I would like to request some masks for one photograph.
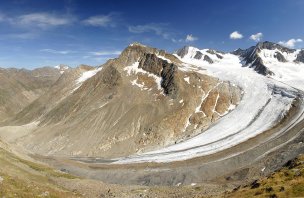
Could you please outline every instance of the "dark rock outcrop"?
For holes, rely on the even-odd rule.
[[[234,51],[230,53],[232,54],[240,56],[243,56],[246,50],[244,50],[240,48],[236,49],[238,50],[234,50]]]
[[[304,63],[304,50],[302,49],[297,56],[296,60],[294,61],[299,62],[300,62]]]
[[[222,59],[223,57],[223,56],[219,54],[224,54],[224,52],[222,52],[215,50],[208,49],[207,52],[207,53],[212,54],[217,56],[217,58]]]
[[[146,71],[154,74],[162,78],[161,86],[164,90],[164,93],[174,98],[177,96],[178,90],[178,86],[176,80],[176,75],[178,68],[177,66],[167,61],[157,57],[155,54],[145,54],[140,61],[138,67],[141,68]]]
[[[266,76],[267,75],[273,75],[274,73],[267,68],[263,63],[262,59],[259,57],[257,57],[252,63],[250,67],[250,68],[254,68],[254,70],[258,73]]]
[[[287,52],[290,53],[294,52],[294,50],[284,47],[278,44],[266,41],[265,42],[261,42],[256,45],[249,48],[245,50],[239,49],[231,53],[237,55],[238,55],[243,59],[244,65],[254,69],[257,73],[264,75],[274,75],[274,73],[265,66],[262,59],[259,55],[262,49],[266,49],[271,50],[278,49],[283,52]],[[286,62],[285,58],[284,57],[281,53],[277,52],[276,54],[276,58],[281,62]]]
[[[217,58],[222,59],[223,59],[223,56],[222,56],[218,54],[216,54]]]
[[[164,65],[167,64],[167,61],[165,61],[159,58],[154,54],[145,54],[141,60],[140,59],[139,66],[137,67],[141,68],[146,71],[154,74],[158,76],[160,76]]]
[[[164,89],[165,94],[169,95],[173,98],[177,98],[176,97],[178,93],[178,86],[176,80],[176,76],[177,66],[173,64],[165,64],[162,71],[161,75],[162,79],[161,85]]]
[[[276,59],[280,62],[287,62],[287,61],[284,57],[280,52],[276,52],[274,56],[276,58],[278,58]]]
[[[203,54],[199,51],[197,51],[194,57],[194,58],[199,60],[200,59],[202,58]]]
[[[264,42],[261,42],[256,45],[256,48],[263,49],[273,50],[277,49],[281,51],[282,52],[292,53],[296,51],[293,49],[288,48],[276,43],[271,42],[267,41]]]
[[[203,60],[204,60],[211,64],[213,63],[213,61],[209,56],[205,55]]]
[[[177,55],[182,58],[187,54],[189,50],[189,46],[184,46],[184,47],[180,49],[177,51],[176,52]]]

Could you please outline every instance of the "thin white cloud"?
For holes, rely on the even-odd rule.
[[[263,33],[259,32],[259,33],[254,34],[249,37],[249,39],[254,40],[252,41],[259,42],[263,37]]]
[[[279,45],[280,44],[286,47],[293,48],[294,48],[297,43],[300,43],[304,41],[301,39],[291,39],[287,41],[279,41]]]
[[[44,52],[46,52],[56,54],[61,54],[65,55],[68,54],[73,53],[73,51],[67,50],[61,50],[47,49],[43,49],[39,51]]]
[[[188,42],[192,42],[198,40],[198,37],[194,37],[192,34],[188,34],[190,35],[187,35],[185,41]]]
[[[5,20],[5,16],[1,14],[0,15],[0,22],[6,21]]]
[[[237,39],[242,39],[243,37],[243,35],[237,31],[235,31],[230,34],[230,39],[236,40]]]
[[[33,39],[37,37],[37,36],[36,34],[31,32],[26,32],[28,33],[16,33],[8,34],[7,36],[8,38],[19,39],[25,39],[25,40],[29,39]]]
[[[166,29],[167,24],[159,23],[152,23],[143,25],[129,26],[128,28],[129,32],[134,33],[138,33],[136,34],[142,33],[146,33],[151,32],[156,34],[157,35],[161,36],[166,39],[169,39],[170,35]]]
[[[44,28],[58,26],[67,25],[73,22],[73,20],[71,17],[61,16],[53,14],[47,13],[29,13],[31,14],[27,14],[19,16],[10,20],[12,22],[11,23],[20,25],[24,26],[28,26],[32,27],[34,26]]]
[[[97,27],[103,27],[114,26],[112,17],[109,15],[97,15],[99,16],[94,16],[87,18],[89,19],[83,20],[83,22],[84,24]]]
[[[98,56],[107,56],[114,55],[118,55],[122,52],[120,51],[117,50],[113,51],[104,51],[90,52],[91,55]]]

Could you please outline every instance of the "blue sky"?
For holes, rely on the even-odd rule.
[[[304,48],[304,0],[235,0],[231,1],[225,0],[157,0],[149,1],[129,0],[101,0],[97,1],[89,0],[2,0],[0,6],[0,67],[19,67],[32,68],[44,66],[53,66],[61,63],[76,66],[80,64],[100,65],[110,58],[117,57],[120,52],[131,43],[136,41],[171,52],[185,45],[191,45],[201,48],[211,48],[226,51],[231,51],[237,48],[246,48],[253,45],[257,42],[266,40],[280,43],[293,48]]]

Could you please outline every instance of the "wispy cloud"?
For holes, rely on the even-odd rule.
[[[0,14],[0,22],[6,21],[5,20],[5,16],[2,14]]]
[[[235,31],[230,34],[230,39],[236,40],[237,39],[242,39],[243,37],[243,35],[237,31]]]
[[[179,43],[192,42],[198,40],[198,37],[193,36],[192,34],[187,34],[189,35],[186,35],[185,39],[182,38],[178,39],[172,38],[171,41],[175,43]]]
[[[98,56],[105,56],[118,55],[122,52],[117,50],[116,50],[114,51],[102,51],[90,52],[91,55]]]
[[[92,16],[82,21],[82,23],[89,26],[100,27],[116,27],[117,23],[120,19],[120,13],[114,12],[107,15],[100,15]]]
[[[192,34],[188,34],[190,35],[187,35],[185,41],[188,42],[192,42],[198,40],[198,37],[194,37]]]
[[[279,45],[280,44],[286,47],[293,48],[295,47],[297,43],[300,43],[304,41],[301,39],[293,39],[295,38],[291,39],[287,41],[279,41]]]
[[[30,32],[25,32],[27,33],[15,33],[7,35],[7,37],[15,39],[33,39],[37,37],[38,36],[34,33]]]
[[[37,27],[44,28],[50,27],[67,25],[72,23],[74,19],[73,18],[68,16],[64,16],[47,13],[29,13],[31,14],[27,14],[19,16],[15,18],[11,18],[10,21],[11,23],[23,26]]]
[[[39,51],[44,52],[56,54],[61,54],[66,55],[67,54],[74,53],[74,51],[66,50],[61,50],[47,49],[43,49]]]
[[[161,23],[151,23],[149,24],[142,25],[130,26],[128,28],[129,32],[134,33],[138,33],[136,34],[143,33],[147,33],[151,32],[157,35],[161,36],[166,39],[170,39],[170,34],[167,30],[167,24]]]
[[[252,41],[259,42],[263,37],[263,33],[259,32],[259,33],[254,34],[249,37],[249,39],[254,40]]]
[[[83,23],[87,25],[98,27],[104,27],[111,26],[112,24],[112,18],[110,16],[106,15],[100,15],[98,16],[93,16],[85,20],[83,20]]]

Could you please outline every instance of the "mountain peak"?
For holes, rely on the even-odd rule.
[[[130,47],[135,46],[147,47],[147,46],[139,42],[134,42],[132,43],[128,46],[132,46]]]
[[[59,70],[62,75],[66,70],[70,69],[71,68],[67,65],[61,64],[54,66],[54,68]]]
[[[296,50],[295,49],[291,49],[283,46],[277,43],[272,42],[268,41],[263,41],[265,42],[261,42],[257,43],[256,48],[260,49],[264,49],[273,50],[277,49],[283,52],[292,53]]]

